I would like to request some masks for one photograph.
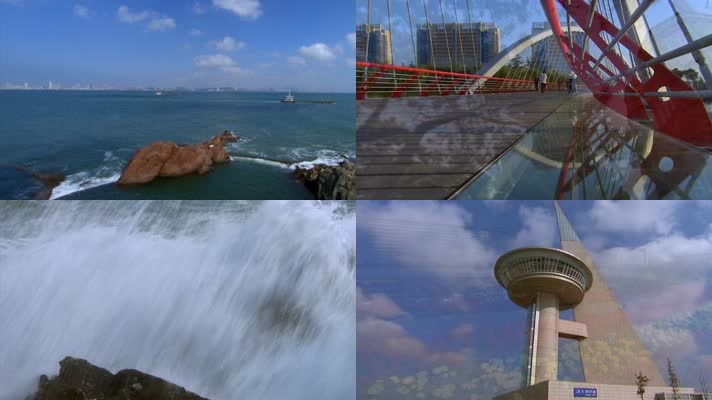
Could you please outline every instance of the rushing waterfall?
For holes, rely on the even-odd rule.
[[[297,201],[289,202],[152,202],[72,201],[68,202],[0,202],[0,400],[22,399],[35,390],[39,374],[56,375],[59,361],[65,356],[81,357],[112,372],[131,367],[165,379],[211,399],[355,399],[355,212],[353,203]]]

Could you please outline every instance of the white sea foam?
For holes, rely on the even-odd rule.
[[[296,159],[314,157],[313,159],[290,163],[291,162],[284,162],[271,159],[267,156],[261,153],[253,155],[233,155],[230,159],[237,160],[243,160],[293,170],[297,168],[307,169],[311,169],[320,164],[332,166],[338,165],[345,160],[344,155],[332,150],[323,149],[316,152],[316,155],[313,151],[309,152],[302,148],[296,148],[292,150],[289,158]]]
[[[289,164],[273,160],[258,157],[238,156],[231,156],[231,160],[241,160],[248,161],[265,165],[273,166],[281,168],[289,168]]]
[[[68,175],[62,183],[53,189],[50,199],[55,199],[80,191],[111,183],[117,181],[120,177],[122,160],[114,155],[111,151],[104,152],[104,159],[101,165],[93,171],[82,171],[74,174]]]
[[[355,399],[355,213],[341,202],[267,202],[83,201],[79,202],[10,202],[0,205],[0,337],[0,400],[22,399],[35,389],[40,374],[56,375],[59,360],[68,355],[86,359],[113,372],[130,367],[164,378],[212,400],[245,399],[275,400],[292,399]]]
[[[107,177],[100,177],[92,175],[86,172],[81,172],[79,173],[70,175],[58,186],[53,190],[50,199],[55,199],[80,191],[115,182],[120,178],[120,172]]]
[[[313,169],[316,165],[321,164],[332,166],[338,165],[346,159],[343,156],[335,151],[331,150],[319,150],[315,159],[308,161],[303,161],[291,164],[289,168],[293,170],[297,168],[308,169]]]

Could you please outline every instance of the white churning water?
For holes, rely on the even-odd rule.
[[[21,399],[35,390],[39,374],[57,375],[59,361],[66,356],[83,358],[112,372],[131,367],[163,378],[211,399],[355,399],[355,213],[353,203],[296,201],[292,202],[141,202],[82,201],[78,202],[0,202],[0,400]]]

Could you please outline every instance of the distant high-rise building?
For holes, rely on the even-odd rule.
[[[48,89],[50,90],[54,89],[54,86],[52,81],[49,81],[48,85]]]
[[[537,43],[532,46],[532,55],[531,59],[532,63],[536,68],[568,74],[572,71],[563,54],[556,38],[552,36]],[[550,25],[546,22],[534,22],[532,25],[532,34],[540,33],[550,29]],[[572,32],[573,42],[583,47],[584,36],[584,32]],[[564,29],[565,40],[568,40],[568,31]]]
[[[24,89],[29,89],[29,85],[28,82],[25,82],[24,85]]]
[[[357,61],[365,61],[378,64],[393,64],[392,53],[391,48],[392,44],[390,31],[386,30],[383,25],[365,24],[356,26],[356,53]],[[368,60],[366,56],[366,49],[368,46]]]
[[[418,65],[434,65],[439,68],[452,65],[459,67],[465,66],[476,69],[487,62],[500,51],[500,31],[494,23],[477,22],[472,24],[459,23],[433,24],[426,24],[418,25],[417,36],[417,47]]]

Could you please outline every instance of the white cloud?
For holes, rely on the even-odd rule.
[[[176,24],[174,19],[169,17],[161,16],[163,17],[156,17],[151,20],[148,26],[150,30],[155,31],[166,31],[175,28]]]
[[[338,48],[331,48],[327,45],[323,43],[316,43],[306,46],[300,47],[298,51],[299,55],[306,59],[312,59],[324,62],[332,61],[336,56],[337,51],[338,53]]]
[[[361,288],[357,286],[357,299],[356,304],[357,318],[377,317],[378,318],[393,318],[405,314],[403,310],[385,294],[377,293],[371,295],[367,294],[364,294]]]
[[[235,66],[222,67],[222,71],[228,73],[235,75],[248,75],[252,72],[250,70],[239,67],[235,65]]]
[[[543,208],[533,208],[521,206],[519,210],[520,218],[524,226],[522,230],[518,232],[512,242],[512,248],[531,246],[539,246],[550,247],[555,246],[557,221],[552,213]]]
[[[429,349],[424,342],[408,333],[402,326],[394,322],[376,318],[367,318],[357,321],[356,329],[357,337],[357,348],[360,353],[380,354],[397,361],[410,360],[415,360],[423,364],[432,365],[438,364],[457,365],[462,363],[468,358],[465,350],[458,352],[440,352]]]
[[[195,1],[193,7],[193,9],[194,13],[199,14],[204,14],[206,11],[202,4],[201,5],[200,1]]]
[[[240,75],[249,74],[249,70],[239,67],[235,61],[229,56],[222,54],[216,54],[212,55],[202,55],[194,58],[194,65],[201,68],[212,68],[221,70],[221,71],[235,75]]]
[[[353,47],[355,47],[356,43],[356,36],[355,32],[353,32],[348,34],[347,34],[346,38],[348,43]]]
[[[633,247],[615,247],[604,250],[597,255],[597,259],[607,273],[616,274],[618,278],[636,279],[649,277],[658,282],[670,283],[700,279],[709,269],[709,264],[712,257],[712,231],[696,237],[687,237],[677,233],[659,237],[642,245]]]
[[[703,301],[706,285],[704,281],[692,281],[686,283],[667,285],[660,290],[650,291],[632,301],[626,308],[626,311],[634,322],[640,321],[645,322],[658,321],[680,313],[691,312],[697,309]]]
[[[390,202],[383,206],[371,206],[359,207],[359,223],[358,228],[370,234],[376,246],[390,257],[407,267],[429,272],[453,284],[471,286],[492,285],[492,270],[497,254],[483,243],[468,227],[472,219],[472,215],[457,203],[441,202]]]
[[[193,28],[189,33],[190,36],[195,36],[193,37],[202,36],[203,34],[203,32],[201,30]]]
[[[469,323],[467,323],[459,326],[454,329],[451,333],[452,336],[457,337],[467,337],[472,335],[474,331],[473,325]]]
[[[675,225],[675,212],[679,202],[668,202],[632,201],[628,202],[616,201],[596,201],[588,214],[593,221],[594,228],[605,232],[636,233],[653,232],[663,234],[670,233]]]
[[[151,12],[147,11],[135,12],[131,12],[127,6],[123,5],[118,8],[117,15],[118,19],[122,22],[131,24],[145,20],[151,16]]]
[[[287,60],[290,64],[299,65],[304,65],[306,64],[306,60],[302,57],[298,56],[291,56],[287,58]]]
[[[194,60],[195,65],[199,67],[223,67],[234,66],[235,64],[234,60],[230,57],[226,55],[220,54],[215,54],[213,55],[204,55],[196,57]]]
[[[678,233],[663,235],[643,244],[629,247],[615,247],[603,250],[594,255],[600,270],[619,296],[624,307],[632,320],[638,323],[648,323],[665,319],[672,315],[696,310],[704,300],[704,295],[706,288],[706,276],[709,272],[709,264],[712,257],[712,230],[699,236],[688,237]]]
[[[213,6],[230,11],[243,18],[250,19],[257,19],[262,14],[260,2],[259,0],[213,0]]]
[[[85,6],[81,4],[75,4],[74,7],[74,14],[82,18],[89,18],[89,9]]]
[[[667,326],[656,326],[653,324],[644,326],[640,330],[640,335],[646,346],[654,354],[662,358],[670,358],[676,361],[687,358],[687,356],[698,352],[698,346],[693,333],[690,330]]]
[[[690,361],[694,365],[705,365],[705,358],[712,362],[712,356],[707,355],[699,360],[700,364],[691,361],[693,357],[707,347],[707,334],[712,328],[712,302],[707,302],[700,305],[691,311],[669,313],[665,315],[666,319],[649,323],[637,329],[647,348],[652,351],[660,364],[668,357],[672,359],[675,364],[683,364]]]
[[[245,43],[241,41],[235,41],[233,37],[226,36],[221,40],[216,42],[215,45],[218,50],[228,52],[233,51],[237,49],[241,49],[245,47]]]
[[[132,12],[127,6],[123,5],[117,9],[117,18],[122,22],[132,24],[148,20],[147,28],[152,31],[165,31],[173,29],[176,27],[176,23],[174,19],[149,10],[138,11]]]

